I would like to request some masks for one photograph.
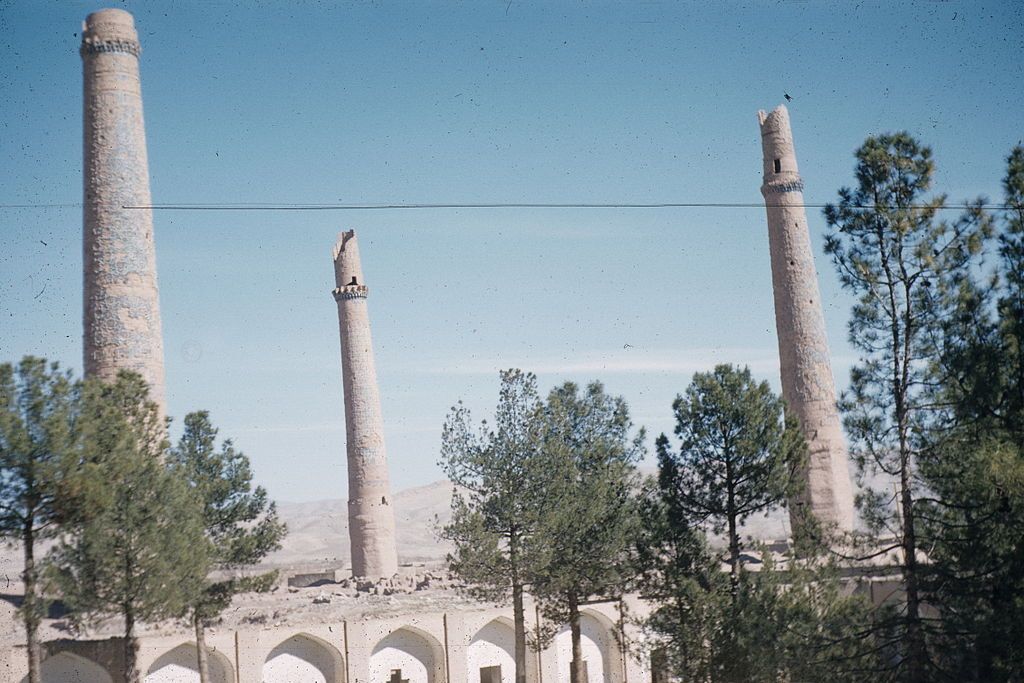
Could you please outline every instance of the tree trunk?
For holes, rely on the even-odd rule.
[[[513,601],[514,641],[515,683],[526,683],[526,673],[527,659],[525,625],[525,620],[523,587],[515,582],[512,587]]]
[[[124,606],[125,627],[123,647],[124,649],[124,677],[125,683],[140,683],[139,674],[137,667],[137,642],[135,634],[135,623],[133,611],[130,606]]]
[[[200,683],[209,683],[210,679],[209,672],[208,657],[205,640],[205,627],[197,609],[194,613],[194,623],[196,639],[197,661]]]
[[[734,484],[731,461],[727,458],[726,463],[727,499],[727,512],[729,543],[729,554],[731,599],[733,607],[736,607],[738,596],[740,560],[740,539],[738,534]]]
[[[927,654],[920,612],[920,593],[916,549],[917,545],[912,493],[909,487],[909,467],[904,467],[901,476],[902,481],[901,506],[903,517],[903,529],[904,577],[907,604],[906,623],[907,651],[907,680],[911,683],[926,683],[928,679],[926,670]]]
[[[583,659],[581,641],[580,616],[577,595],[570,593],[568,597],[569,615],[569,621],[571,637],[572,658],[570,664],[570,683],[588,683],[587,678],[586,664]]]
[[[41,649],[38,640],[38,629],[40,621],[39,608],[39,602],[37,592],[37,573],[34,558],[34,530],[32,520],[25,524],[23,539],[24,547],[24,566],[22,575],[24,592],[23,617],[26,634],[26,641],[29,670],[28,683],[42,683],[41,670]]]
[[[903,315],[904,330],[902,344],[900,340],[898,326],[894,326],[893,339],[894,362],[893,371],[893,391],[895,402],[894,408],[899,443],[900,469],[900,502],[903,561],[902,571],[906,593],[906,680],[910,683],[927,683],[927,661],[928,657],[920,613],[920,594],[919,577],[916,553],[917,547],[912,472],[912,453],[909,438],[910,409],[908,405],[909,367],[911,360],[910,342],[912,338],[912,327],[909,307],[910,295],[909,286],[905,286],[904,295],[909,304]]]

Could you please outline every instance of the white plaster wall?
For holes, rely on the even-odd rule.
[[[424,638],[406,629],[399,629],[386,637],[375,647],[370,660],[370,681],[374,683],[387,683],[391,670],[400,669],[402,673],[402,679],[414,683],[434,683],[432,674],[435,665],[431,646]]]
[[[81,657],[68,653],[60,653],[44,660],[42,664],[42,678],[45,683],[113,683],[111,676],[100,666]],[[27,681],[27,677],[23,680]]]
[[[515,670],[514,651],[514,633],[511,627],[499,621],[492,621],[485,626],[474,636],[467,649],[467,661],[468,683],[477,683],[479,679],[479,672],[482,667],[501,665],[501,683],[513,683]]]

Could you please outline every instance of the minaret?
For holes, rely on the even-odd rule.
[[[165,381],[152,214],[150,209],[129,209],[125,206],[149,206],[151,202],[138,61],[141,48],[131,14],[119,9],[105,9],[89,15],[84,22],[80,53],[83,63],[84,87],[84,150],[83,255],[84,277],[84,373],[111,380],[121,368],[138,371],[150,386],[150,395],[165,415]]]
[[[799,421],[808,445],[808,461],[804,475],[804,491],[800,500],[792,501],[790,514],[794,529],[799,529],[799,510],[807,505],[818,521],[842,531],[852,530],[854,523],[854,508],[852,490],[847,464],[848,456],[839,416],[826,333],[803,198],[803,182],[798,172],[788,112],[785,106],[780,106],[769,114],[758,112],[763,147],[764,181],[761,190],[766,204],[777,332],[780,357],[783,397]]]
[[[349,528],[353,576],[372,578],[390,577],[397,572],[397,560],[394,516],[391,504],[382,416],[367,308],[368,289],[363,279],[355,231],[340,233],[333,252],[337,288],[332,291],[338,306],[341,342],[349,487]]]

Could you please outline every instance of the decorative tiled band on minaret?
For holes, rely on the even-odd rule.
[[[791,501],[791,518],[794,528],[799,527],[799,513],[808,508],[818,521],[842,531],[852,530],[854,523],[854,507],[851,482],[847,465],[848,455],[836,403],[836,395],[817,279],[803,199],[803,181],[799,175],[787,108],[780,106],[770,113],[758,112],[764,157],[764,182],[761,189],[766,204],[777,333],[779,347],[783,396],[790,410],[798,419],[808,445],[808,461],[803,473],[804,490],[798,500]]]
[[[337,289],[332,290],[338,307],[341,342],[349,488],[348,512],[353,576],[373,578],[390,577],[397,572],[395,524],[389,484],[382,415],[367,308],[368,289],[363,278],[355,232],[349,231],[340,234],[333,251]]]
[[[83,24],[81,49],[84,81],[83,162],[84,369],[86,374],[111,380],[121,368],[138,371],[150,386],[151,397],[165,415],[165,379],[152,214],[151,210],[124,207],[150,207],[151,200],[139,73],[140,46],[131,14],[119,9],[105,9],[89,15]]]

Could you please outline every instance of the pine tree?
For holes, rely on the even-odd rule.
[[[651,650],[659,652],[659,669],[681,680],[711,681],[714,668],[714,650],[710,645],[721,631],[720,620],[732,593],[729,575],[722,571],[719,557],[709,546],[703,529],[694,524],[690,512],[678,495],[678,468],[666,449],[659,449],[658,477],[646,484],[640,505],[641,532],[637,536],[635,561],[643,597],[652,601],[654,608],[642,624],[652,641]]]
[[[702,680],[711,683],[742,683],[815,680],[855,681],[869,656],[870,645],[856,635],[858,624],[867,620],[868,607],[861,599],[842,596],[836,567],[823,557],[824,546],[805,543],[785,556],[785,566],[777,568],[773,549],[761,546],[758,571],[749,571],[740,557],[742,546],[738,530],[749,516],[781,505],[799,480],[795,469],[801,462],[806,448],[795,422],[785,420],[783,405],[764,383],[755,383],[748,370],[719,365],[712,373],[697,373],[687,391],[673,403],[682,448],[674,454],[665,435],[658,438],[658,478],[648,485],[642,507],[642,532],[638,537],[636,558],[643,576],[640,584],[657,605],[644,625],[663,655],[668,672],[682,680]],[[728,534],[725,556],[710,549],[705,535],[705,529]],[[723,559],[730,572],[722,572]]]
[[[546,488],[547,503],[539,536],[550,550],[543,568],[535,573],[531,591],[546,618],[554,624],[568,623],[571,635],[572,657],[570,668],[570,683],[583,683],[587,680],[581,646],[580,604],[593,597],[615,598],[623,595],[632,576],[630,552],[638,531],[637,498],[638,480],[635,465],[643,455],[643,430],[631,436],[632,425],[624,398],[608,396],[600,382],[590,383],[582,393],[574,383],[567,382],[549,393],[544,412],[543,448],[550,468]]]
[[[542,564],[543,545],[536,542],[540,516],[545,505],[544,483],[549,475],[539,441],[541,405],[537,392],[535,375],[516,369],[501,372],[500,392],[493,427],[485,421],[475,429],[469,410],[460,403],[450,411],[443,429],[440,466],[454,485],[451,522],[441,531],[441,536],[455,544],[455,551],[447,556],[450,570],[467,583],[471,594],[481,600],[494,601],[512,598],[513,610],[515,674],[517,683],[526,683],[526,638],[524,600],[525,587],[530,583],[531,571]]]
[[[681,440],[679,454],[672,453],[668,438],[662,434],[656,442],[662,481],[674,487],[672,498],[696,525],[709,524],[713,532],[726,534],[731,582],[738,589],[742,543],[740,528],[751,515],[767,512],[783,504],[794,492],[792,474],[803,460],[807,448],[795,423],[784,420],[783,402],[773,394],[767,382],[755,383],[748,368],[737,369],[730,365],[718,365],[711,373],[696,373],[684,395],[676,398],[672,406],[677,420],[675,433]]]
[[[37,542],[55,535],[61,515],[61,491],[73,469],[78,447],[75,425],[80,385],[73,380],[70,373],[61,371],[56,363],[51,365],[39,358],[25,357],[16,369],[10,364],[0,365],[0,536],[20,541],[24,554],[23,579],[24,597],[21,612],[26,634],[30,683],[41,683],[41,650],[37,634],[44,612],[45,603],[38,592],[39,570],[36,558]]]
[[[202,589],[209,565],[200,511],[182,478],[165,467],[164,460],[168,446],[156,405],[149,400],[146,382],[136,373],[122,371],[111,385],[92,378],[85,383],[81,420],[82,455],[74,491],[67,492],[75,513],[68,519],[65,535],[50,557],[52,582],[69,609],[73,623],[86,626],[114,613],[124,619],[124,682],[138,683],[136,624],[143,621],[153,621],[180,615]]]
[[[171,451],[168,463],[172,473],[185,480],[202,511],[202,523],[211,546],[211,568],[222,573],[257,565],[268,553],[279,548],[287,529],[278,517],[275,504],[269,501],[265,489],[252,486],[252,473],[248,458],[234,448],[230,440],[225,441],[216,449],[217,430],[212,424],[205,410],[188,414],[184,421],[184,432],[177,447]],[[199,679],[204,683],[210,681],[205,640],[205,627],[230,605],[233,596],[241,592],[269,590],[276,577],[276,571],[257,575],[238,575],[215,581],[208,580],[202,591],[191,602],[189,608],[196,637]]]
[[[1016,147],[1009,156],[1004,185],[1006,209],[995,214],[1000,227],[997,278],[977,283],[970,273],[961,278],[954,292],[953,313],[945,318],[938,365],[945,380],[935,392],[935,402],[949,406],[951,435],[942,442],[938,457],[925,462],[921,472],[933,496],[923,504],[922,523],[931,539],[931,590],[942,617],[943,655],[940,660],[948,677],[962,681],[1014,681],[1024,679],[1024,600],[1024,495],[1024,148]]]
[[[906,596],[904,609],[895,623],[878,625],[891,630],[897,646],[891,657],[898,678],[914,683],[930,680],[935,673],[928,649],[928,620],[924,612],[923,579],[927,569],[920,564],[922,545],[919,504],[926,491],[920,479],[921,461],[934,456],[938,412],[929,395],[936,378],[929,362],[939,354],[936,344],[946,312],[942,299],[972,267],[990,227],[977,207],[951,223],[937,217],[946,200],[941,196],[928,198],[934,168],[931,151],[905,132],[868,138],[857,151],[856,188],[839,190],[839,204],[826,206],[825,215],[829,228],[825,246],[838,270],[842,286],[858,297],[849,324],[849,341],[863,354],[851,374],[851,388],[841,403],[851,451],[860,468],[862,481],[880,476],[892,489],[868,490],[860,497],[862,515],[876,534],[891,534],[893,540],[875,552],[882,554],[900,551],[900,568]]]

